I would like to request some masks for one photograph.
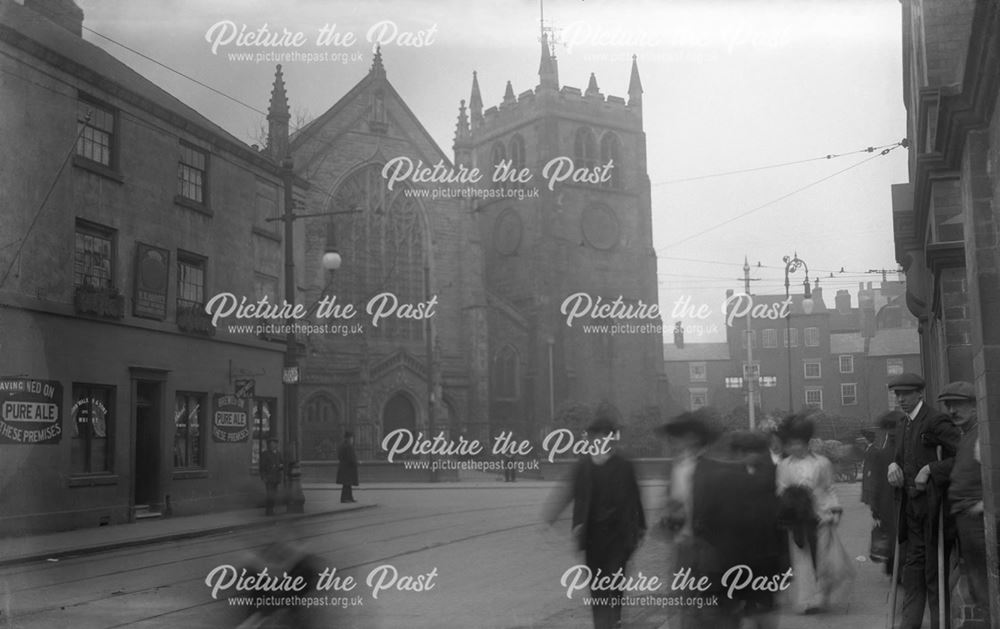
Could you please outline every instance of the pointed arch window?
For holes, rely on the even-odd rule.
[[[576,130],[574,141],[574,163],[575,167],[591,168],[595,166],[598,157],[597,150],[597,145],[594,133],[589,127],[581,127]]]
[[[494,387],[494,398],[500,400],[515,400],[519,398],[518,383],[518,353],[512,345],[506,345],[497,352],[494,361],[493,379]]]
[[[301,458],[305,460],[335,460],[337,449],[343,432],[340,412],[337,406],[331,398],[321,393],[311,396],[306,403],[301,438],[302,449]]]
[[[511,168],[512,172],[517,173],[526,166],[526,158],[525,143],[523,138],[520,134],[516,134],[510,139],[509,146],[509,158],[511,161]],[[516,186],[524,185],[517,183]]]
[[[328,207],[328,211],[355,210],[360,212],[339,217],[336,224],[344,265],[351,270],[339,275],[335,281],[346,303],[352,303],[363,309],[371,299],[380,295],[391,305],[393,299],[400,304],[415,304],[425,301],[424,267],[426,263],[427,249],[421,210],[416,200],[405,195],[406,186],[396,185],[394,190],[387,191],[380,164],[371,164],[358,170],[344,180],[335,192]],[[397,340],[420,340],[424,338],[424,321],[414,319],[391,317],[379,320],[378,328],[366,323],[366,334],[370,337]]]
[[[601,185],[606,187],[615,188],[621,188],[622,165],[621,156],[621,142],[619,136],[613,132],[609,131],[602,136],[600,146],[600,165],[606,165],[609,161],[613,162],[613,166],[610,171],[610,180]]]
[[[506,149],[503,143],[497,140],[492,146],[491,151],[490,162],[488,166],[488,172],[486,175],[492,182],[492,178],[495,167],[507,159]],[[503,185],[498,182],[492,185],[497,186]]]

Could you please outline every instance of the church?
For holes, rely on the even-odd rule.
[[[612,325],[622,320],[566,315],[582,304],[614,303],[630,311],[646,311],[658,301],[640,74],[633,56],[626,98],[603,94],[593,73],[585,90],[560,85],[557,60],[548,33],[543,30],[537,88],[515,95],[509,80],[501,103],[485,108],[474,68],[469,100],[460,99],[452,157],[436,144],[392,84],[381,51],[376,54],[368,74],[327,111],[293,134],[288,133],[288,98],[279,68],[269,110],[269,146],[288,147],[298,177],[310,183],[305,206],[319,216],[306,220],[299,288],[308,303],[329,295],[362,311],[374,298],[429,308],[426,318],[387,317],[341,334],[313,334],[305,338],[300,400],[302,461],[332,460],[345,430],[353,431],[360,458],[380,459],[380,440],[395,428],[485,441],[503,432],[538,443],[570,409],[610,407],[625,426],[635,413],[666,410],[667,390],[662,357],[662,324],[655,310],[640,333]],[[440,163],[456,173],[477,169],[485,175],[478,183],[454,185],[398,182],[388,189],[384,165],[400,158],[430,166]],[[542,171],[571,159],[573,167],[602,176],[566,177],[550,186]],[[344,260],[342,269],[328,273],[316,261],[334,244]],[[503,164],[512,173],[528,168],[531,178],[491,181],[495,166]]]

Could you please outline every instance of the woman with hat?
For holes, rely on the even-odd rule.
[[[808,417],[800,414],[789,416],[778,430],[787,456],[778,463],[776,474],[777,490],[780,501],[779,511],[782,522],[789,530],[789,553],[794,579],[792,588],[794,605],[799,612],[812,613],[820,611],[828,605],[831,592],[837,584],[820,576],[828,573],[827,563],[837,558],[828,555],[833,528],[838,521],[842,510],[833,488],[833,469],[829,459],[810,451],[808,444],[814,433],[814,424]]]

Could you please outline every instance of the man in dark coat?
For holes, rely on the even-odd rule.
[[[352,432],[348,431],[344,435],[344,440],[338,450],[338,468],[336,482],[342,485],[341,499],[341,503],[352,503],[357,501],[353,498],[352,487],[359,484],[358,477],[358,462],[355,450],[353,445],[354,437]]]
[[[610,577],[620,570],[624,576],[627,562],[638,546],[646,531],[646,523],[637,480],[632,463],[614,450],[614,440],[608,439],[605,453],[589,455],[578,460],[572,472],[569,493],[545,517],[551,525],[569,500],[573,501],[572,530],[579,549],[584,552],[586,564],[594,576]],[[623,590],[608,591],[592,591],[592,596],[604,603],[591,605],[594,629],[613,629],[621,623]],[[610,417],[599,415],[587,428],[587,437],[595,441],[605,440],[618,430]]]
[[[870,548],[871,560],[878,562],[884,562],[886,574],[891,574],[894,558],[898,511],[894,489],[889,485],[887,477],[889,466],[894,459],[896,448],[896,429],[908,417],[900,410],[890,410],[879,417],[877,425],[880,430],[880,438],[873,447],[875,454],[873,458],[870,500],[869,505],[875,525],[885,544],[885,548]],[[900,554],[902,559],[906,554]]]
[[[929,607],[932,629],[948,629],[939,625],[939,569],[945,571],[944,584],[948,583],[947,564],[938,567],[939,518],[943,505],[945,492],[960,434],[949,416],[929,406],[923,399],[925,383],[922,377],[911,372],[893,377],[888,388],[895,393],[897,402],[906,416],[897,429],[896,451],[887,473],[887,481],[895,488],[900,499],[899,540],[907,542],[907,550],[902,569],[904,596],[900,629],[917,629],[921,626],[925,604]],[[945,536],[945,556],[948,557],[949,528],[947,524],[941,534]],[[945,624],[949,622],[947,590],[944,594]]]
[[[282,481],[282,474],[284,467],[282,457],[278,449],[278,440],[271,437],[268,441],[268,449],[261,453],[259,465],[259,473],[266,487],[265,510],[266,515],[274,515],[274,507],[278,486]]]
[[[965,623],[963,627],[990,627],[990,610],[987,571],[987,559],[981,463],[975,458],[975,449],[979,436],[975,387],[971,383],[959,381],[947,385],[937,399],[945,405],[962,435],[950,477],[949,497],[950,511],[955,519],[963,572],[968,582],[972,603],[976,610],[976,616],[982,620],[982,624]]]

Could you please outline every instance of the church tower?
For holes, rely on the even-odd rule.
[[[479,168],[487,185],[497,192],[475,202],[483,246],[490,332],[490,419],[492,431],[511,430],[523,438],[538,438],[549,430],[561,409],[576,404],[612,403],[626,423],[631,413],[666,402],[659,319],[631,320],[632,324],[650,324],[644,333],[612,333],[610,326],[623,320],[594,320],[596,324],[609,324],[609,330],[584,329],[588,316],[569,323],[560,309],[569,297],[583,293],[579,299],[649,306],[658,303],[655,251],[652,244],[651,204],[642,113],[642,90],[637,61],[633,56],[627,91],[628,99],[603,93],[593,73],[585,89],[560,85],[558,64],[550,32],[543,27],[537,85],[516,95],[512,81],[507,81],[500,104],[484,109],[478,74],[474,72],[468,106],[461,105],[455,147],[455,163]],[[569,163],[599,180],[549,182],[542,174],[547,165]],[[494,169],[502,163],[514,171],[525,168],[532,174],[529,181],[493,181]],[[499,85],[503,77],[490,77],[489,83]]]

